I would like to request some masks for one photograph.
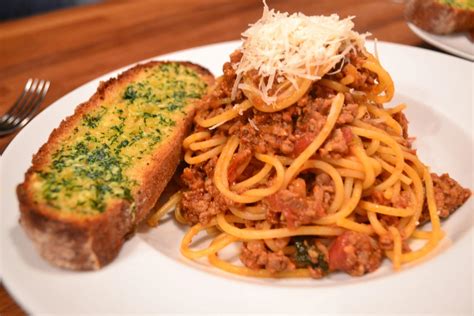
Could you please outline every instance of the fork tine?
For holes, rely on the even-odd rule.
[[[38,102],[41,98],[43,88],[45,84],[45,80],[39,80],[38,84],[35,88],[34,90],[30,91],[30,96],[27,101],[27,102],[15,116],[12,116],[13,119],[10,122],[11,125],[15,127],[19,125],[36,107],[38,103]]]
[[[10,119],[11,114],[16,111],[19,106],[24,103],[24,98],[28,91],[30,90],[33,80],[32,78],[29,78],[25,85],[23,90],[21,94],[16,100],[13,106],[9,109],[7,113],[6,113],[1,117],[0,118],[0,123],[2,123],[8,119],[9,117]]]
[[[26,92],[23,98],[22,97],[22,102],[20,102],[14,111],[11,111],[8,118],[4,121],[2,123],[9,125],[13,123],[17,118],[22,116],[22,114],[29,103],[31,103],[32,98],[34,98],[34,94],[37,88],[40,81],[41,80],[35,79],[34,79],[32,84]]]
[[[8,134],[19,128],[23,127],[34,117],[50,86],[50,81],[35,79],[30,78],[25,85],[23,92],[9,111],[4,116],[0,117],[0,136]]]
[[[18,124],[25,115],[25,113],[28,113],[32,105],[37,97],[37,91],[42,90],[43,80],[37,79],[36,78],[29,92],[28,98],[25,100],[25,104],[22,107],[18,109],[17,113],[11,117],[10,122],[12,124],[15,126]]]
[[[50,81],[42,81],[42,85],[41,89],[38,89],[36,98],[29,108],[29,111],[24,115],[22,120],[20,120],[17,126],[18,127],[24,127],[35,115],[48,90],[49,90],[50,85]]]
[[[28,99],[26,104],[22,107],[21,108],[15,116],[12,116],[13,119],[9,122],[14,125],[15,125],[19,123],[30,111],[33,106],[34,106],[39,95],[44,85],[44,80],[38,80],[38,82],[36,86],[31,89],[29,98]]]

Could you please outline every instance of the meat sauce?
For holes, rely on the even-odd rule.
[[[252,160],[253,153],[279,155],[295,158],[305,150],[322,129],[327,119],[332,99],[335,95],[333,90],[314,84],[308,93],[295,104],[281,111],[273,113],[264,113],[251,108],[236,118],[220,126],[217,132],[226,136],[235,134],[239,137],[241,145],[231,161],[228,171],[229,184],[238,182],[262,167],[260,162]],[[377,269],[383,260],[383,251],[393,249],[393,241],[389,235],[374,237],[352,231],[346,231],[340,236],[330,239],[307,237],[290,238],[289,245],[297,251],[286,254],[281,250],[275,252],[269,249],[262,240],[249,241],[242,244],[240,259],[244,265],[252,269],[266,269],[271,272],[290,271],[301,267],[309,269],[312,277],[320,278],[332,271],[343,271],[352,276],[359,276]],[[303,172],[285,188],[259,202],[266,211],[266,222],[274,228],[285,227],[292,229],[309,224],[326,215],[333,199],[335,190],[333,180],[325,173]],[[226,198],[213,186],[212,180],[216,157],[203,163],[186,168],[182,176],[185,187],[182,203],[182,213],[191,224],[201,223],[205,225],[217,214],[225,211],[234,203]],[[342,111],[331,134],[312,158],[343,158],[350,154],[350,145],[354,136],[347,125],[354,121],[359,107],[350,93],[346,93]],[[466,201],[471,192],[463,188],[446,174],[439,176],[433,174],[436,203],[442,218],[447,217]],[[236,76],[232,64],[240,60],[240,52],[235,52],[231,57],[231,62],[224,64],[222,81],[209,99],[205,100],[200,114],[205,118],[212,117],[224,111],[217,99],[229,99]],[[368,198],[382,205],[405,208],[411,198],[403,193],[395,200],[388,200],[377,190]],[[352,84],[353,89],[366,90],[374,85],[375,75],[367,71],[362,71]],[[353,66],[360,68],[361,59],[352,53],[349,57],[350,63],[339,73],[331,76],[338,81]],[[410,149],[411,143],[407,134],[408,121],[401,111],[392,117],[402,126],[406,146]],[[400,218],[381,215],[381,222],[388,225],[397,225]],[[235,104],[244,101],[244,95],[238,89]],[[358,222],[370,223],[363,213],[357,214]],[[428,211],[423,210],[422,221],[429,220]],[[403,251],[411,251],[404,240]],[[197,126],[196,131],[202,130]]]

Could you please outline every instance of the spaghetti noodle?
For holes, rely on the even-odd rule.
[[[342,30],[351,20],[317,19],[317,23],[329,23],[319,28],[310,17],[280,14],[266,9],[264,17],[245,33],[247,37],[242,48],[231,55],[231,61],[224,66],[224,73],[196,115],[194,132],[184,140],[185,160],[189,165],[182,173],[184,187],[149,220],[154,225],[173,205],[177,205],[177,220],[193,225],[183,238],[180,250],[185,257],[195,260],[206,257],[213,266],[235,274],[260,277],[321,277],[335,270],[342,270],[354,276],[377,270],[384,256],[391,259],[395,269],[400,269],[404,263],[419,259],[434,249],[444,235],[440,223],[437,194],[442,194],[439,177],[430,173],[411,147],[403,103],[390,109],[383,106],[394,97],[394,82],[378,60],[363,48],[363,37],[349,29],[344,33],[318,34],[338,22]],[[316,46],[311,49],[324,51],[326,55],[308,55],[306,59],[298,59],[298,52],[281,52],[278,69],[271,72],[273,59],[254,63],[249,58],[259,58],[253,48],[251,34],[278,29],[275,25],[291,19],[301,27],[301,33],[291,33],[293,39],[308,31],[318,40],[302,38]],[[220,259],[218,252],[232,244],[241,245],[240,259],[244,266]],[[471,195],[448,176],[452,191],[459,193],[456,202],[448,206],[450,214]],[[191,249],[193,239],[207,230],[213,234],[209,247],[199,250]],[[426,240],[425,245],[415,251],[410,249],[411,239]],[[417,229],[424,222],[431,222],[431,231]],[[292,46],[289,38],[284,38],[281,43]],[[290,62],[300,66],[289,72]],[[270,55],[274,53],[270,48],[264,53]],[[245,69],[249,65],[254,65],[254,69]],[[328,43],[329,38],[338,38]]]

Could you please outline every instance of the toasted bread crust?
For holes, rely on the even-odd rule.
[[[408,21],[429,32],[437,34],[447,34],[468,31],[474,28],[474,10],[456,8],[439,2],[435,0],[407,0],[405,7],[405,15]]]
[[[43,257],[54,265],[68,269],[81,270],[91,270],[98,269],[110,262],[117,256],[128,234],[133,231],[137,224],[144,219],[155,204],[167,183],[171,178],[180,160],[182,140],[189,131],[194,114],[194,105],[191,106],[182,122],[177,123],[172,133],[155,151],[150,158],[150,163],[143,172],[146,176],[134,195],[135,209],[135,215],[131,214],[132,205],[124,199],[107,206],[106,211],[100,214],[87,216],[70,214],[65,215],[60,212],[52,210],[48,206],[35,204],[31,188],[33,174],[49,163],[51,159],[51,155],[61,142],[64,136],[71,132],[82,116],[98,106],[106,98],[107,94],[117,87],[132,80],[136,74],[146,68],[150,68],[165,62],[152,61],[145,64],[140,64],[105,82],[101,82],[96,93],[86,102],[79,105],[73,114],[62,121],[59,127],[52,132],[48,140],[33,157],[31,166],[25,175],[25,181],[16,188],[21,211],[20,222],[27,234],[33,241]],[[188,62],[179,62],[185,66],[195,70],[210,87],[214,80],[212,74],[204,68]]]

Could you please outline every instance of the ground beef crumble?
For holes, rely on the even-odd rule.
[[[263,204],[267,209],[267,221],[271,223],[277,223],[284,222],[291,230],[302,225],[309,224],[322,217],[327,214],[327,210],[333,197],[334,187],[332,180],[327,174],[321,174],[317,176],[310,196],[307,195],[307,186],[305,181],[301,178],[297,178],[291,182],[287,189],[281,190],[276,194],[270,196],[264,199]]]
[[[446,218],[456,211],[460,206],[464,204],[471,195],[471,190],[462,187],[458,182],[453,179],[446,173],[439,176],[433,173],[431,175],[433,183],[434,195],[439,217],[443,219]],[[426,201],[425,202],[423,211],[419,220],[421,224],[428,222],[430,218],[429,211]]]
[[[336,238],[329,248],[329,266],[331,270],[341,270],[353,276],[359,276],[376,270],[380,266],[382,259],[382,252],[377,243],[373,238],[365,234],[352,231],[347,231]]]
[[[273,273],[289,270],[294,270],[295,266],[293,262],[280,251],[278,252],[270,252],[266,247],[263,241],[259,240],[254,240],[256,241],[243,242],[240,257],[241,262],[246,266],[251,269],[259,269],[264,268]]]
[[[211,179],[206,177],[205,173],[199,171],[191,168],[185,168],[181,177],[182,180],[189,189],[184,191],[181,205],[185,219],[189,222],[193,224],[199,223],[206,224],[212,219],[212,217],[226,210],[231,203],[230,201],[223,196],[213,184]]]

